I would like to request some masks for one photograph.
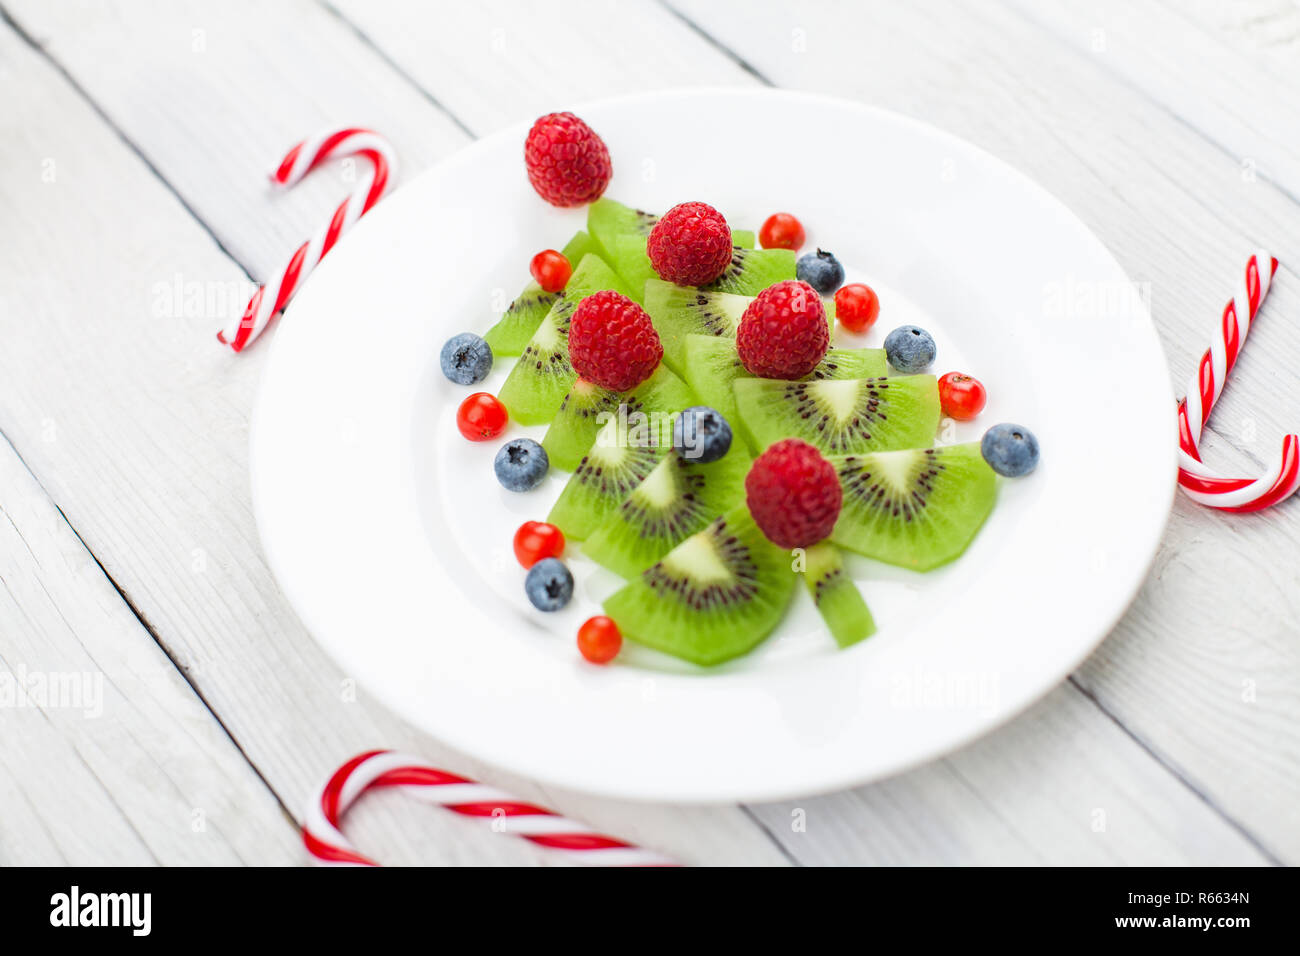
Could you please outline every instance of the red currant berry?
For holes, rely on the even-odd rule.
[[[845,329],[854,333],[865,333],[877,319],[880,309],[879,301],[876,294],[869,286],[859,283],[842,286],[834,295],[836,316]]]
[[[986,388],[976,379],[960,372],[948,372],[937,381],[943,414],[951,418],[962,421],[974,419],[985,407],[987,396]]]
[[[508,418],[506,409],[494,395],[486,392],[479,392],[471,395],[462,402],[457,412],[457,424],[462,435],[471,441],[485,441],[497,437],[505,428]]]
[[[578,630],[577,641],[579,650],[583,657],[590,662],[598,664],[605,664],[614,658],[620,651],[622,644],[622,636],[615,622],[606,616],[596,616],[587,620]]]
[[[779,248],[797,250],[805,243],[805,230],[797,218],[787,213],[776,213],[766,219],[759,232],[759,242],[761,247],[765,249]]]
[[[513,537],[513,548],[516,558],[525,569],[530,568],[540,560],[551,557],[559,558],[564,552],[566,543],[564,535],[560,529],[548,523],[535,521],[529,521],[522,524]]]
[[[568,259],[561,253],[552,249],[547,249],[534,256],[530,264],[530,273],[543,290],[549,293],[557,293],[563,291],[572,273],[572,267]]]

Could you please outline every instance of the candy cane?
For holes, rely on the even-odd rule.
[[[464,816],[491,820],[491,830],[511,834],[565,854],[578,863],[601,866],[672,866],[677,864],[659,854],[604,835],[586,826],[509,795],[497,789],[433,767],[411,756],[380,750],[360,754],[338,768],[309,806],[302,829],[304,842],[311,855],[324,864],[370,866],[379,865],[358,852],[338,828],[343,814],[366,790],[394,786],[415,797],[442,806]]]
[[[239,321],[218,333],[218,340],[239,352],[264,331],[274,316],[283,309],[322,257],[332,249],[342,234],[376,203],[388,189],[395,169],[395,156],[390,144],[376,133],[358,127],[324,131],[292,147],[270,179],[280,187],[291,187],[324,161],[341,156],[358,155],[370,160],[373,168],[366,171],[353,194],[340,204],[327,224],[297,249],[277,279],[262,286],[253,296]]]
[[[1260,250],[1247,262],[1243,283],[1236,295],[1224,308],[1218,335],[1201,358],[1178,409],[1180,453],[1179,483],[1186,494],[1198,503],[1233,512],[1244,512],[1258,510],[1280,502],[1300,488],[1300,437],[1293,434],[1284,437],[1281,455],[1263,475],[1257,479],[1225,477],[1204,465],[1199,452],[1200,434],[1226,383],[1277,269],[1278,261]],[[1269,267],[1265,272],[1259,267],[1267,262]]]

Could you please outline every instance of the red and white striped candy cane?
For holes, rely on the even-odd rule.
[[[386,140],[374,132],[358,128],[327,129],[293,147],[271,178],[276,185],[287,188],[297,183],[313,169],[329,159],[345,156],[360,156],[370,160],[372,166],[361,178],[354,193],[340,204],[327,224],[298,248],[278,277],[259,288],[248,304],[241,320],[218,333],[218,340],[239,352],[262,333],[277,313],[281,312],[316,265],[334,246],[342,234],[349,228],[383,196],[394,177],[396,164],[394,151]]]
[[[1233,512],[1255,511],[1280,502],[1300,488],[1300,437],[1294,434],[1285,436],[1281,454],[1263,476],[1254,479],[1225,477],[1204,465],[1199,452],[1199,440],[1202,429],[1222,391],[1277,269],[1278,261],[1263,251],[1259,251],[1247,262],[1242,285],[1234,298],[1225,306],[1217,336],[1201,358],[1178,410],[1180,453],[1179,484],[1187,495],[1201,504]]]
[[[376,862],[358,852],[338,828],[343,814],[366,790],[394,786],[417,798],[441,806],[459,814],[491,821],[491,830],[514,835],[565,854],[578,863],[600,866],[676,866],[668,857],[598,833],[586,826],[493,788],[433,767],[413,757],[389,751],[378,750],[360,754],[340,767],[310,804],[303,825],[303,840],[309,852],[320,862],[333,865],[378,866]]]

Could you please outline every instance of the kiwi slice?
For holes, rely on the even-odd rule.
[[[646,240],[644,236],[625,235],[614,237],[610,242],[610,261],[629,287],[635,291],[634,299],[639,303],[644,303],[644,290],[647,282],[658,278],[646,252]]]
[[[562,294],[545,292],[536,282],[530,282],[509,305],[498,321],[484,336],[495,358],[520,355],[528,341],[535,333],[542,320]]]
[[[609,260],[630,287],[640,293],[637,302],[644,302],[643,290],[650,281],[662,282],[648,257],[645,236],[630,233],[607,238],[605,246]],[[738,291],[747,294],[755,294],[772,282],[764,282],[764,276],[771,271],[772,263],[764,261],[746,266],[742,263],[750,256],[760,254],[749,248],[735,245],[733,257],[723,278],[709,288],[716,286],[723,291]],[[742,239],[752,238],[752,233],[744,233]],[[744,291],[753,286],[757,286],[752,293]],[[724,288],[720,285],[725,279],[729,284]]]
[[[774,283],[796,277],[794,251],[782,249],[763,250],[734,246],[732,259],[721,277],[713,282],[698,288],[703,294],[728,294],[734,296],[751,298]],[[648,312],[650,303],[650,283],[671,285],[658,277],[644,251],[644,241],[640,238],[633,240],[625,237],[611,254],[613,262],[631,285],[641,281],[645,286],[645,302]],[[639,242],[639,258],[627,249]],[[697,291],[694,287],[671,286],[689,293]]]
[[[805,377],[805,381],[878,377],[886,376],[888,364],[885,350],[868,348],[850,349],[832,347],[809,375]]]
[[[920,571],[930,570],[955,558],[964,551],[989,514],[996,498],[996,475],[982,457],[978,442],[927,449],[883,452],[829,459],[839,474],[843,493],[843,509],[830,539],[845,548],[888,563]]]
[[[876,629],[873,618],[857,586],[845,571],[841,552],[834,544],[824,541],[805,549],[805,584],[814,603],[839,647],[847,647],[873,634]]]
[[[589,254],[582,258],[570,278],[564,294],[556,300],[523,350],[521,357],[509,374],[498,395],[513,419],[522,424],[544,424],[552,419],[565,395],[577,377],[570,364],[568,354],[568,326],[573,313],[581,299],[597,291],[612,289],[626,294],[626,286],[600,256]]]
[[[588,206],[588,229],[597,242],[603,245],[607,238],[619,235],[634,234],[646,238],[660,216],[629,207],[611,199],[603,198]],[[756,245],[756,235],[753,231],[732,229],[732,245],[752,250]]]
[[[736,379],[752,377],[742,364],[732,339],[721,336],[691,334],[685,336],[684,357],[684,373],[687,383],[703,403],[712,407],[734,424],[739,419],[732,384]],[[883,349],[831,349],[806,380],[874,377],[886,375],[887,360]]]
[[[755,296],[764,289],[777,282],[796,278],[796,257],[794,251],[786,249],[774,249],[758,250],[735,247],[731,261],[720,278],[702,288],[707,290],[746,296]]]
[[[711,292],[680,286],[658,279],[650,279],[645,286],[645,306],[659,335],[664,351],[664,361],[680,375],[685,373],[685,340],[688,335],[699,334],[724,337],[734,342],[735,331],[745,310],[753,298],[721,292]]]
[[[605,421],[604,414],[617,414],[620,406],[625,406],[629,415],[635,412],[672,414],[695,403],[695,396],[686,384],[661,363],[649,379],[627,392],[619,393],[578,378],[562,400],[558,411],[543,440],[551,465],[570,471],[575,469],[592,444]]]
[[[500,319],[484,336],[496,357],[519,356],[550,309],[565,293],[547,293],[535,282],[530,282],[512,302]],[[600,246],[585,232],[579,231],[561,251],[571,264],[578,264],[588,254],[599,254]]]
[[[644,237],[632,236],[617,236],[611,242],[611,261],[615,268],[625,280],[629,287],[639,291],[644,290],[649,282],[662,282],[651,263],[646,251],[646,241]],[[739,257],[751,251],[736,245],[732,260],[733,266]],[[636,300],[644,304],[644,293]],[[690,290],[694,287],[684,287]]]
[[[584,540],[607,518],[652,471],[671,444],[671,425],[665,425],[662,430],[655,427],[655,418],[615,416],[602,426],[590,448],[574,470],[546,520],[558,527],[571,539]]]
[[[583,552],[600,564],[627,578],[634,577],[686,538],[708,525],[715,517],[743,500],[745,476],[751,463],[751,458],[739,442],[735,442],[722,459],[709,463],[692,462],[673,454],[666,454],[645,479],[584,542]]]
[[[763,640],[777,624],[789,602],[795,581],[788,553],[767,541],[744,506],[740,504],[671,550],[607,600],[603,607],[627,638],[702,666],[715,665],[746,653]]]
[[[607,248],[607,243],[612,237],[631,234],[646,237],[660,217],[656,214],[633,208],[608,198],[601,198],[588,206],[587,223],[588,231],[597,242]]]
[[[645,286],[651,282],[664,282],[650,263],[650,256],[646,254],[646,240],[638,235],[617,235],[610,243],[610,262],[628,285],[641,293],[636,302],[645,303]],[[755,295],[773,283],[764,280],[764,274],[754,273],[752,266],[747,274],[739,263],[754,252],[751,248],[736,246],[732,256],[731,264],[721,280],[705,287],[722,291],[732,291],[746,295]],[[718,284],[733,272],[740,277],[724,286]],[[692,291],[695,286],[680,286]]]
[[[655,275],[646,253],[646,238],[658,219],[658,215],[629,207],[610,199],[602,198],[588,207],[588,230],[604,251],[607,261],[624,280],[635,301],[642,302],[645,281]]]
[[[686,339],[692,335],[704,335],[730,339],[733,353],[736,330],[753,296],[683,287],[655,278],[647,281],[644,305],[658,331],[665,350],[665,359],[680,375],[687,376]],[[886,374],[887,364],[877,366],[874,352],[884,356],[883,350],[857,350],[872,353],[870,362],[863,362],[860,377]],[[827,311],[829,333],[834,334],[834,313]]]
[[[828,455],[857,454],[870,451],[928,447],[933,443],[940,416],[936,378],[932,375],[831,379],[797,382],[751,378],[738,378],[733,384],[740,419],[757,450],[783,438],[796,437],[813,444]]]

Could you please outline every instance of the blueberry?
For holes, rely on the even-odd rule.
[[[683,410],[674,422],[673,437],[673,447],[680,458],[699,463],[709,463],[717,461],[725,455],[731,446],[733,436],[730,425],[719,412],[709,406],[693,406]]]
[[[930,334],[919,327],[908,325],[897,328],[890,332],[884,343],[889,364],[899,371],[906,373],[918,373],[929,367],[936,357],[936,345]]]
[[[1022,426],[1008,423],[992,426],[985,434],[981,442],[981,454],[997,474],[1009,477],[1020,477],[1032,472],[1038,463],[1039,455],[1038,443],[1032,432]]]
[[[494,467],[497,478],[507,490],[521,492],[533,489],[543,480],[549,468],[549,458],[544,448],[534,440],[526,438],[517,438],[506,443],[495,456]]]
[[[574,584],[572,574],[564,563],[557,558],[546,558],[533,565],[525,578],[525,591],[531,603],[539,610],[549,612],[559,610],[569,602],[573,594]]]
[[[441,350],[440,358],[442,371],[451,382],[463,385],[477,384],[487,377],[493,366],[493,353],[487,341],[472,333],[461,333],[448,340]]]
[[[831,295],[845,282],[845,269],[834,255],[819,248],[815,254],[810,253],[797,260],[797,278],[809,284],[821,295]]]

